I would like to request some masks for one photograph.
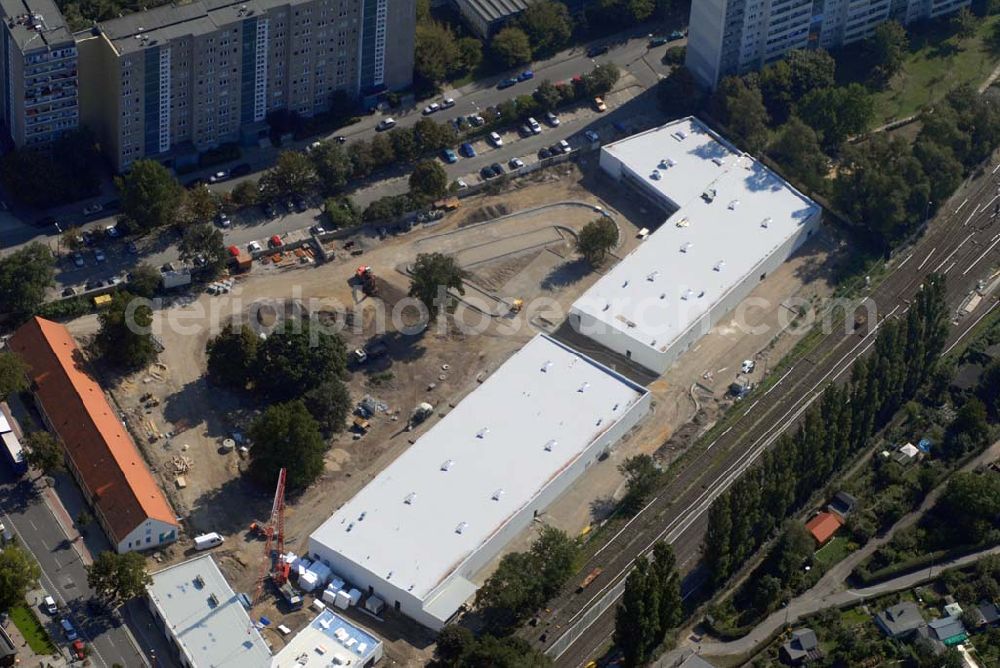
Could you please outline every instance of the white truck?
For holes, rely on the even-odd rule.
[[[210,532],[212,533],[203,534],[195,537],[194,540],[196,550],[201,551],[212,548],[222,544],[224,542],[224,538],[216,532]]]
[[[190,269],[184,268],[177,270],[161,271],[163,288],[168,289],[189,285],[191,284],[192,280]]]

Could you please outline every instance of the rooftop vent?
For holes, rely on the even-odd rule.
[[[495,501],[499,501],[503,495],[504,494],[504,490],[502,488],[498,488],[500,489],[495,490],[493,494],[491,495],[491,499]]]
[[[682,294],[682,299],[687,300],[694,296],[694,291],[690,288],[685,290]]]
[[[651,272],[651,273],[647,275],[647,280],[651,282],[653,282],[659,274],[660,273],[657,269]]]
[[[580,393],[584,392],[589,388],[590,384],[589,382],[585,382],[576,390]]]
[[[488,427],[485,427],[481,429],[476,433],[476,437],[480,439],[484,439],[486,435],[487,435],[489,431]]]
[[[346,529],[346,532],[350,532],[353,528],[354,526],[354,522],[350,522],[352,523],[349,523]]]
[[[728,208],[731,210],[735,210],[738,206],[740,204],[740,200],[738,199],[734,199],[729,203]]]
[[[685,253],[686,253],[693,247],[693,243],[689,241],[682,244],[680,248],[680,252]]]
[[[649,178],[653,180],[660,180],[661,176],[661,175],[658,169],[654,169],[651,173]]]
[[[541,372],[546,372],[550,370],[554,364],[550,361],[546,361],[541,368]]]
[[[359,522],[364,520],[366,516],[366,511],[362,511],[364,512],[361,512],[358,518],[358,520]]]
[[[717,195],[717,191],[713,188],[709,188],[704,191],[702,195],[702,199],[708,203],[712,203]]]
[[[409,505],[413,505],[415,501],[416,497],[416,492],[408,493],[404,499],[404,504]]]
[[[683,140],[687,137],[687,133],[682,130],[680,130],[670,135],[674,138],[679,141]]]
[[[442,463],[440,467],[440,471],[448,471],[452,468],[454,464],[454,460],[449,459]]]
[[[762,228],[768,228],[771,222],[772,222],[772,218],[768,217],[762,220],[761,225]]]
[[[601,425],[603,422],[603,418],[599,418],[596,423],[596,426],[601,426]]]
[[[690,223],[689,219],[685,217],[685,218],[680,219],[675,225],[679,228],[684,228],[689,227]]]
[[[610,303],[606,303],[603,308],[602,311],[606,311],[609,310],[610,306]]]
[[[659,298],[662,300],[664,300],[666,297],[666,293],[661,293]]]
[[[716,164],[716,165],[721,166],[725,164],[725,160],[720,157],[716,157],[711,160]]]
[[[393,574],[393,571],[389,571],[386,576],[386,580],[390,580]]]
[[[724,268],[726,264],[725,260],[721,260],[715,264],[713,269],[717,272],[721,272],[723,268]]]
[[[549,452],[553,451],[555,447],[557,444],[557,440],[553,439],[551,439],[545,444],[544,449]]]
[[[460,534],[462,534],[468,527],[468,523],[464,521],[458,524],[455,529],[455,533]]]
[[[208,603],[210,608],[218,607],[219,603],[218,597],[213,592],[208,598]]]
[[[197,575],[194,579],[193,582],[196,588],[200,589],[204,587],[205,583],[204,579],[201,575]]]
[[[628,286],[629,282],[627,279],[623,282],[622,287],[624,288]]]

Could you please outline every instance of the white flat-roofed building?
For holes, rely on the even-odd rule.
[[[470,579],[592,464],[640,421],[648,410],[650,399],[645,389],[545,335],[538,335],[526,344],[311,535],[310,552],[359,589],[367,590],[431,629],[440,629],[477,590]]]
[[[247,611],[228,583],[210,555],[202,555],[151,574],[152,582],[147,588],[148,605],[175,651],[175,657],[184,668],[267,668],[272,664],[269,647],[257,629],[252,626]]]
[[[614,267],[572,305],[568,319],[575,330],[648,369],[661,374],[723,316],[735,308],[767,274],[779,266],[820,226],[822,208],[750,156],[740,152],[692,116],[603,147],[600,158],[601,167],[613,178],[634,189],[669,216],[662,226]]]
[[[309,625],[299,632],[273,657],[271,668],[326,668],[330,666],[359,666],[367,668],[378,662],[383,657],[383,648],[381,640],[327,608],[315,618]]]

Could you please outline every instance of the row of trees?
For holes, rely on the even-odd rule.
[[[851,379],[845,386],[829,386],[817,404],[807,411],[796,434],[782,436],[775,447],[764,454],[761,464],[747,471],[733,486],[714,501],[710,509],[705,542],[706,561],[715,585],[721,585],[757,550],[784,518],[800,507],[838,471],[929,377],[944,343],[946,331],[943,277],[935,275],[928,278],[904,321],[883,321],[872,355],[857,361],[853,366]]]
[[[251,449],[250,474],[264,483],[272,483],[281,467],[287,467],[289,488],[305,488],[322,473],[326,442],[324,437],[342,431],[350,410],[351,398],[345,383],[347,350],[339,336],[322,330],[309,320],[295,320],[284,324],[283,328],[262,340],[249,326],[229,324],[207,344],[208,374],[210,382],[241,392],[250,392],[271,405],[252,423],[249,434],[255,446]]]
[[[54,258],[48,246],[38,242],[32,242],[20,249],[0,259],[0,302],[3,306],[3,311],[10,314],[15,324],[22,322],[31,316],[43,302],[47,289],[54,285]]]
[[[0,161],[0,177],[3,181],[7,194],[26,205],[44,208],[70,203],[100,193],[100,170],[96,167],[102,162],[93,134],[83,128],[64,135],[55,141],[48,150],[23,148],[7,152]]]
[[[488,633],[481,634],[478,638],[467,628],[457,625],[451,625],[444,628],[437,637],[435,646],[434,659],[429,665],[439,668],[479,668],[486,666],[493,668],[545,668],[552,665],[551,659],[531,645],[527,640],[514,636],[497,637]]]
[[[667,638],[668,633],[679,625],[683,618],[683,601],[681,597],[680,580],[672,547],[663,541],[654,546],[649,558],[641,557],[637,559],[633,569],[627,577],[621,602],[616,612],[614,639],[616,646],[622,649],[624,665],[629,667],[643,665],[655,655],[655,651]]]

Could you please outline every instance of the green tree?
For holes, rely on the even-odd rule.
[[[651,576],[660,592],[658,615],[658,624],[660,631],[660,642],[670,629],[676,628],[682,622],[684,612],[681,591],[681,579],[676,566],[676,560],[672,547],[663,540],[654,545],[652,556],[652,563]]]
[[[268,170],[261,176],[259,185],[262,195],[268,198],[273,198],[296,194],[300,195],[308,193],[315,188],[317,181],[316,172],[312,162],[308,156],[298,151],[285,150],[281,152],[274,167]]]
[[[323,472],[326,447],[319,426],[300,399],[289,402],[272,404],[252,422],[249,433],[254,445],[250,452],[250,474],[263,485],[273,485],[281,468],[287,468],[287,485],[290,490],[303,489],[316,480]]]
[[[128,290],[135,295],[149,299],[153,297],[159,289],[162,277],[160,271],[146,262],[142,262],[137,265],[129,272],[127,284]]]
[[[521,620],[531,610],[543,603],[538,594],[541,588],[540,577],[535,559],[529,553],[513,552],[503,556],[497,568],[476,593],[476,607],[482,611],[489,628],[497,630],[504,630]]]
[[[10,395],[22,392],[28,388],[28,377],[29,369],[26,363],[17,355],[8,351],[0,351],[0,402],[5,401]]]
[[[309,156],[312,161],[321,192],[331,195],[340,193],[346,186],[354,170],[350,157],[340,144],[332,142],[323,142],[310,152]]]
[[[351,160],[353,175],[356,177],[365,177],[371,174],[376,165],[372,150],[371,144],[366,141],[356,141],[348,146],[348,153]]]
[[[219,273],[224,267],[229,255],[225,246],[222,232],[210,223],[195,223],[185,229],[178,247],[180,258],[185,261],[192,261],[199,257],[204,260],[203,269],[213,276]]]
[[[960,39],[968,39],[975,35],[978,21],[977,18],[968,7],[961,7],[958,12],[953,15],[951,21],[952,28]]]
[[[181,221],[187,224],[210,222],[218,212],[221,204],[206,184],[201,184],[186,191],[180,216]]]
[[[977,397],[971,397],[961,406],[946,432],[943,445],[943,451],[945,456],[950,459],[958,459],[967,454],[980,452],[988,444],[991,434],[986,407]]]
[[[530,62],[532,55],[531,43],[526,33],[518,27],[509,26],[500,30],[493,38],[490,46],[492,51],[502,66],[507,67],[512,67]]]
[[[343,197],[341,198],[329,198],[324,201],[323,208],[323,223],[325,228],[331,230],[340,229],[355,226],[358,222],[358,213],[352,202],[349,198]]]
[[[630,18],[637,23],[645,21],[652,15],[656,8],[655,0],[628,0],[626,5]]]
[[[543,80],[533,93],[536,102],[542,111],[548,111],[553,110],[559,106],[561,102],[561,96],[556,86],[547,80]]]
[[[712,582],[718,587],[728,579],[732,572],[733,566],[731,558],[730,541],[732,529],[732,513],[730,496],[728,492],[720,495],[710,506],[704,546],[705,559]]]
[[[551,526],[543,525],[531,546],[530,553],[538,565],[540,578],[540,595],[543,600],[547,600],[556,594],[573,574],[575,561],[578,553],[577,547],[573,540],[564,532]]]
[[[272,334],[258,347],[257,362],[253,379],[255,385],[274,401],[281,401],[298,397],[330,379],[343,377],[346,369],[346,350],[339,336],[307,321],[291,321],[285,323],[284,328]]]
[[[767,144],[769,119],[760,91],[757,87],[748,85],[744,80],[737,77],[726,77],[720,83],[713,96],[711,103],[711,114],[725,125],[733,139],[751,153],[758,153]]]
[[[841,87],[835,87],[815,90],[805,95],[796,106],[796,113],[821,136],[823,145],[828,148],[835,148],[851,136],[859,134],[866,130],[874,115],[874,100],[864,87],[856,83]]]
[[[38,242],[32,242],[20,249],[0,259],[0,303],[3,311],[10,313],[16,322],[22,321],[32,314],[44,301],[46,290],[54,284],[54,259],[51,252],[47,246]]]
[[[641,454],[629,458],[619,465],[619,470],[626,478],[626,493],[622,501],[622,507],[627,513],[634,514],[639,511],[655,488],[659,480],[660,472],[650,455]]]
[[[418,157],[420,149],[415,132],[412,128],[397,127],[386,135],[376,136],[373,140],[373,153],[381,166],[387,166],[398,160],[408,163]],[[382,146],[380,139],[386,139],[388,142],[386,150],[380,150]]]
[[[514,636],[499,638],[489,634],[483,634],[458,665],[462,668],[480,668],[486,666],[490,668],[546,668],[552,665],[551,659],[522,638]]]
[[[125,370],[136,370],[153,362],[157,356],[157,351],[151,334],[152,312],[148,305],[141,302],[134,303],[135,297],[127,292],[119,292],[113,296],[112,300],[98,316],[100,327],[95,339],[95,346],[103,358],[112,365]]]
[[[871,78],[873,82],[883,86],[900,71],[904,62],[909,44],[908,36],[904,27],[896,21],[888,21],[878,25],[875,29],[873,36],[868,40],[867,49],[869,59],[868,63],[872,73]]]
[[[604,261],[608,253],[618,242],[619,235],[617,226],[611,218],[602,217],[588,223],[581,229],[576,241],[576,249],[588,264],[594,267],[600,266]]]
[[[153,160],[141,159],[133,163],[127,174],[121,177],[116,177],[115,182],[121,194],[121,221],[129,231],[140,232],[148,231],[170,225],[177,221],[178,212],[184,199],[184,189],[163,165]]]
[[[832,87],[835,82],[835,60],[823,49],[809,50],[794,50],[787,53],[784,58],[762,68],[759,73],[759,86],[765,106],[773,122],[777,124],[783,123],[789,118],[795,103],[811,91]]]
[[[822,151],[815,131],[796,116],[792,116],[780,129],[770,147],[768,152],[791,176],[799,180],[806,188],[816,192],[823,192],[826,186],[826,176],[829,170],[829,159]]]
[[[688,68],[684,66],[679,66],[674,68],[667,77],[660,81],[656,91],[658,104],[662,112],[669,118],[678,118],[692,114],[700,108],[704,102],[705,95],[700,86]]]
[[[248,179],[237,184],[233,189],[230,195],[230,201],[238,208],[243,208],[253,206],[259,202],[260,194],[258,183],[252,179]]]
[[[623,665],[630,668],[643,665],[650,657],[650,651],[659,644],[659,640],[662,636],[659,624],[659,591],[649,563],[644,557],[636,560],[634,567],[627,577],[621,602],[616,612],[614,639],[615,645],[623,652]]]
[[[566,5],[556,0],[540,0],[529,5],[521,14],[517,23],[527,36],[535,56],[552,53],[566,45],[572,33],[573,26]]]
[[[303,401],[307,409],[316,421],[323,433],[328,436],[343,431],[347,418],[351,411],[352,405],[351,396],[345,383],[338,378],[333,378],[310,390],[303,395]]]
[[[102,160],[92,133],[82,128],[64,134],[41,151],[27,146],[6,152],[0,162],[0,176],[3,180],[8,194],[17,201],[40,208],[48,208],[100,194],[101,170],[94,167]]]
[[[467,274],[453,257],[439,253],[420,253],[412,266],[409,296],[416,298],[425,305],[428,310],[430,319],[434,320],[446,306],[449,300],[447,290],[456,290],[461,296],[465,294],[463,281]]]
[[[438,634],[435,645],[434,656],[436,662],[443,666],[457,666],[476,644],[477,640],[471,630],[456,623],[443,628]]]
[[[409,178],[409,184],[412,197],[422,201],[432,201],[446,194],[449,182],[447,174],[439,162],[432,160],[425,160],[415,166]]]
[[[620,77],[620,69],[613,63],[605,63],[597,66],[583,77],[586,91],[588,95],[593,96],[604,95],[612,90]]]
[[[446,24],[431,20],[418,23],[415,30],[414,72],[419,76],[435,84],[444,81],[450,72],[454,70],[460,57],[458,45],[454,33]]]
[[[206,345],[208,378],[214,383],[239,390],[244,390],[252,378],[260,340],[250,327],[242,325],[227,324],[220,333],[208,341]]]
[[[39,469],[42,473],[50,474],[64,469],[65,465],[64,453],[61,445],[49,432],[40,430],[28,433],[25,439],[26,450],[25,454],[27,462],[33,467]]]
[[[458,56],[458,64],[463,71],[470,72],[475,71],[481,64],[483,57],[483,43],[479,40],[473,37],[464,37],[457,40]]]
[[[1000,529],[1000,476],[988,473],[958,472],[951,477],[934,511],[937,516],[945,518],[949,526],[955,532],[955,544],[979,543],[992,533]]]
[[[17,545],[8,545],[0,551],[0,609],[7,610],[23,602],[24,597],[28,590],[37,582],[41,572],[37,563],[26,551]]]
[[[428,117],[418,120],[414,127],[414,133],[420,153],[426,153],[439,150],[454,145],[457,138],[453,127],[449,124],[441,124]]]
[[[938,143],[931,139],[920,136],[915,143],[913,149],[914,156],[920,163],[929,183],[930,198],[935,202],[944,202],[957,188],[961,181],[963,173],[963,165],[955,156],[951,149]]]
[[[86,566],[88,584],[100,598],[113,605],[120,604],[145,594],[146,587],[153,582],[147,571],[143,556],[135,552],[120,554],[109,551],[102,551],[91,565]]]

